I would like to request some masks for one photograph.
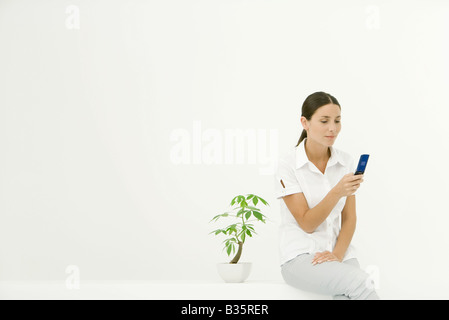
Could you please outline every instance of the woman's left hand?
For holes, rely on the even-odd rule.
[[[319,264],[324,262],[333,261],[337,261],[341,262],[341,259],[331,252],[327,251],[323,251],[325,252],[317,252],[312,260],[312,264],[314,265]]]

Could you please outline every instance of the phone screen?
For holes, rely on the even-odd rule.
[[[369,156],[369,154],[362,154],[360,157],[357,168],[355,174],[356,175],[363,174],[365,171]]]

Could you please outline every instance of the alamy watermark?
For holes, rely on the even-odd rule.
[[[191,131],[183,128],[179,128],[172,130],[170,137],[170,141],[174,143],[171,147],[170,152],[170,162],[177,165],[190,165],[194,164],[213,165],[235,165],[250,164],[259,165],[259,175],[270,175],[274,174],[278,157],[279,141],[279,134],[278,129],[256,129],[252,128],[238,129],[227,129],[221,130],[214,128],[208,128],[203,130],[201,120],[195,120]]]
[[[80,10],[78,6],[74,5],[70,5],[66,7],[65,12],[66,14],[65,27],[70,30],[79,30],[80,28]]]
[[[67,290],[75,290],[80,289],[80,270],[78,266],[76,265],[70,265],[66,267],[65,271],[68,275],[65,282]]]
[[[379,30],[380,28],[380,10],[378,6],[376,5],[370,5],[365,8],[365,12],[367,15],[365,22],[365,25],[368,30]]]
[[[365,268],[365,272],[368,274],[368,278],[366,280],[365,284],[367,288],[372,289],[376,289],[376,290],[380,288],[380,274],[378,266],[374,265],[369,265]]]

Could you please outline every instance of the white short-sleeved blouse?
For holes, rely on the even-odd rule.
[[[331,147],[331,156],[328,161],[324,174],[309,160],[305,151],[305,138],[300,144],[279,160],[277,170],[275,174],[275,196],[278,200],[287,195],[302,192],[306,198],[309,208],[315,207],[340,180],[347,173],[354,172],[355,166],[354,160],[349,154]],[[283,200],[280,201],[280,208],[281,222],[279,232],[280,260],[281,265],[300,254],[307,253],[311,254],[327,250],[332,252],[341,228],[341,213],[346,201],[346,197],[342,197],[325,220],[317,228],[313,233],[307,233],[303,231],[291,213]],[[342,260],[346,260],[355,257],[355,248],[350,244]]]

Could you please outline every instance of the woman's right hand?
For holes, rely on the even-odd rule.
[[[349,173],[345,175],[344,175],[341,180],[337,183],[333,189],[337,194],[341,197],[349,196],[355,193],[360,186],[360,184],[364,181],[363,179],[364,175],[363,174],[359,175],[354,175],[354,173]]]

